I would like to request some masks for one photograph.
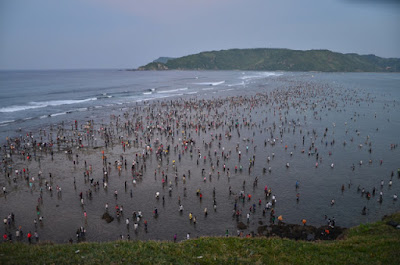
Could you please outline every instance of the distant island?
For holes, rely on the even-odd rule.
[[[144,66],[139,67],[137,70],[243,70],[266,71],[309,71],[332,72],[400,72],[400,58],[383,58],[373,55],[359,55],[354,53],[344,54],[327,50],[298,50],[267,48],[258,48],[256,49],[233,49],[217,51],[208,51],[182,57],[178,58],[162,57]]]

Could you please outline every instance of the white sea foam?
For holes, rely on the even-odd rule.
[[[109,98],[112,98],[114,96],[109,95],[106,93],[101,93],[103,94],[95,99]]]
[[[4,121],[0,121],[0,126],[2,124],[6,124],[11,123],[16,121],[14,120],[8,120]]]
[[[219,92],[225,92],[235,90],[231,88],[229,89],[219,90]]]
[[[242,86],[245,85],[244,81],[240,82],[242,83],[233,84],[229,84],[228,87],[238,86]]]
[[[151,92],[143,92],[143,95],[151,95],[153,93]]]
[[[63,115],[68,114],[65,112],[60,112],[62,113],[57,113],[49,115],[52,117]]]
[[[185,88],[181,88],[169,90],[158,91],[156,92],[160,94],[167,93],[172,93],[182,91],[184,91],[188,89],[187,87],[183,87]]]
[[[260,72],[258,73],[253,73],[250,75],[245,75],[239,78],[243,80],[254,79],[259,79],[274,76],[281,76],[282,74],[283,73],[269,72]],[[244,74],[246,73],[241,73]]]
[[[216,89],[211,87],[209,88],[204,88],[201,90],[205,91],[212,90]]]
[[[173,94],[167,95],[169,94],[162,94],[164,95],[159,95],[154,97],[148,98],[143,98],[137,99],[137,97],[135,96],[129,98],[135,99],[131,102],[138,102],[149,101],[162,99],[176,96],[181,96],[184,94]]]
[[[7,107],[0,108],[0,112],[7,113],[21,111],[32,109],[48,107],[49,106],[56,106],[63,105],[76,104],[97,100],[97,98],[87,98],[89,99],[77,100],[60,100],[48,101],[34,102],[30,102],[26,105],[14,105]]]
[[[208,82],[194,83],[192,84],[199,85],[204,85],[213,86],[217,86],[221,84],[225,83],[225,79],[224,81],[216,82]]]
[[[18,105],[14,105],[12,106],[0,108],[0,112],[5,113],[15,112],[20,111],[31,109],[41,108],[40,107],[42,106],[26,105],[22,106]],[[45,107],[44,105],[43,107]]]

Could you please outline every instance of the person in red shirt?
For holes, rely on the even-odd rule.
[[[32,235],[30,231],[29,231],[27,235],[27,236],[29,243],[31,243],[31,239]]]

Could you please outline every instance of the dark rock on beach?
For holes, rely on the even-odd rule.
[[[237,226],[237,227],[239,230],[243,230],[247,229],[247,224],[246,226],[243,222],[239,222]]]
[[[396,222],[392,220],[388,221],[385,223],[388,225],[397,228],[395,227],[399,226],[399,223]]]
[[[282,238],[286,238],[298,240],[305,240],[309,241],[320,240],[333,240],[338,238],[346,229],[340,227],[322,226],[318,228],[313,226],[305,225],[307,226],[292,224],[288,224],[282,223],[282,224],[267,226],[259,226],[257,231],[260,236],[278,236]]]
[[[106,213],[103,214],[102,219],[105,219],[107,223],[109,223],[113,221],[114,219],[114,217],[113,217],[106,212]]]

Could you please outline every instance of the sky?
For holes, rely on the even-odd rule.
[[[161,56],[178,57],[205,51],[238,48],[285,48],[301,50],[324,49],[345,53],[372,54],[387,58],[391,57],[400,58],[400,1],[391,0],[149,0],[0,0],[0,70],[79,69],[119,69],[134,68],[144,65]]]

